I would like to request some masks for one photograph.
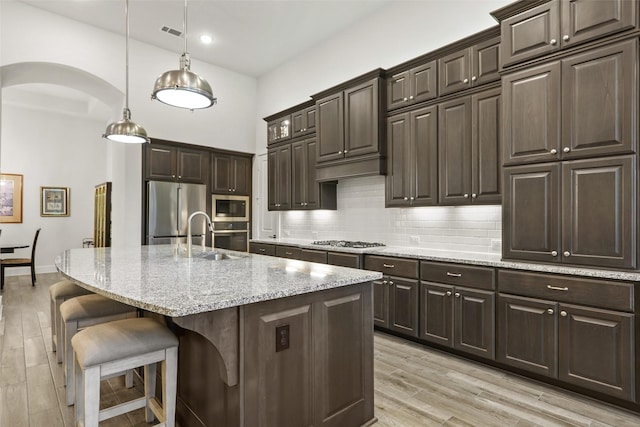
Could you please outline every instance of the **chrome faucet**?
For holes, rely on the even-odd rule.
[[[213,232],[212,224],[209,216],[205,212],[201,211],[196,211],[190,215],[188,219],[187,238],[187,250],[186,254],[190,259],[191,255],[192,238],[191,231],[191,221],[194,216],[200,215],[204,215],[207,221],[207,224],[210,231]]]

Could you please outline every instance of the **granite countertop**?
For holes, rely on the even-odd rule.
[[[206,259],[214,252],[209,248],[194,248],[192,258],[188,258],[171,244],[126,248],[69,249],[56,257],[55,266],[62,275],[97,293],[136,307],[168,316],[177,317],[217,310],[376,280],[382,277],[381,273],[307,262],[216,249],[215,251],[233,257],[222,260]]]
[[[348,248],[324,245],[314,245],[312,240],[290,239],[252,239],[251,242],[296,246],[311,249],[388,256],[434,261],[513,269],[536,272],[583,276],[596,278],[632,281],[640,281],[640,271],[627,271],[577,267],[562,265],[508,261],[503,261],[500,253],[489,253],[450,251],[417,247],[388,246],[367,248]]]

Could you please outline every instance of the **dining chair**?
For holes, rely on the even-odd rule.
[[[31,271],[32,286],[35,286],[36,279],[35,268],[35,261],[36,247],[37,241],[41,230],[39,227],[36,231],[32,247],[31,258],[9,258],[0,260],[0,290],[2,290],[4,286],[5,269],[12,267],[30,267]]]

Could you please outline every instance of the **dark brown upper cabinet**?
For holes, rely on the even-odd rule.
[[[501,10],[493,13],[500,20],[503,40],[501,49],[502,65],[504,67],[521,62],[568,47],[613,33],[633,28],[637,25],[637,8],[635,0],[612,0],[602,1],[580,0],[552,0],[552,1],[532,7],[502,19]],[[502,10],[507,12],[513,8],[508,6]],[[526,2],[521,2],[521,6],[527,7]],[[530,2],[536,4],[540,2]]]
[[[386,87],[382,83],[382,70],[380,69],[312,97],[316,100],[317,128],[317,180],[322,181],[331,181],[346,177],[384,174],[386,147],[384,136],[384,95]]]
[[[307,135],[316,131],[316,110],[315,105],[306,108],[302,110],[292,113],[291,117],[292,119],[292,138],[296,138],[300,136]]]
[[[251,186],[251,160],[249,157],[220,154],[213,154],[211,161],[211,193],[222,194],[250,195]]]
[[[499,54],[500,38],[496,37],[473,46],[450,54],[443,57],[438,60],[439,68],[439,91],[440,95],[444,95],[466,89],[471,87],[500,79],[499,70]]]
[[[439,105],[439,201],[441,205],[481,204],[500,204],[502,191],[500,170],[501,144],[500,122],[501,118],[501,90],[498,88],[485,91],[466,97],[455,99]]]
[[[292,202],[291,209],[301,210],[324,209],[336,209],[337,202],[336,193],[336,182],[320,183],[316,181],[316,138],[310,138],[291,143],[292,157],[292,165],[291,184]]]
[[[286,210],[291,209],[291,179],[292,163],[291,144],[284,144],[284,145],[268,149],[268,210]]]
[[[411,105],[437,97],[437,61],[434,60],[427,63],[397,74],[386,79],[387,85],[387,110],[391,110]]]
[[[289,140],[292,136],[292,132],[291,115],[287,115],[273,120],[268,122],[268,134],[267,141],[268,145],[279,142]]]
[[[166,146],[152,143],[145,147],[146,155],[146,179],[175,181],[206,184],[207,179],[207,169],[209,152],[202,150],[179,148],[172,146]]]
[[[426,206],[437,205],[438,201],[437,188],[437,152],[438,138],[437,127],[438,123],[437,114],[437,106],[430,106],[392,117],[387,119],[387,137],[388,159],[386,183],[386,206]]]
[[[503,76],[505,150],[503,160],[505,165],[628,153],[636,151],[637,127],[637,79],[636,74],[637,40],[630,40],[569,57],[565,59]]]
[[[579,265],[611,268],[632,269],[637,266],[637,252],[636,183],[636,156],[626,156],[587,160],[580,160],[504,168],[505,199],[503,206],[503,258],[508,259],[566,263]]]

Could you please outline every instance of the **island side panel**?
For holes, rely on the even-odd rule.
[[[310,426],[364,426],[373,420],[373,343],[372,284],[364,283],[244,306],[241,311],[243,372],[241,380],[243,387],[240,398],[243,403],[243,426],[303,425]]]

